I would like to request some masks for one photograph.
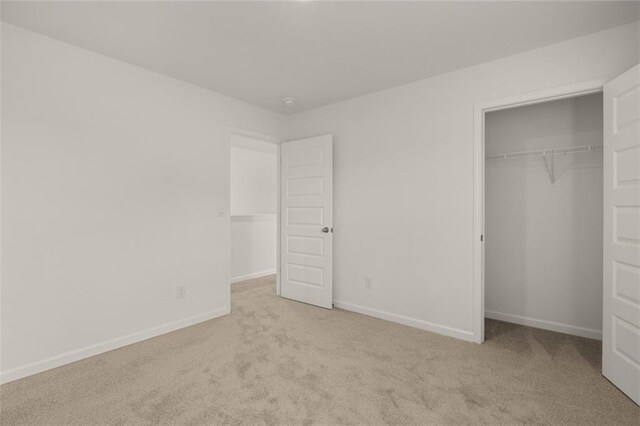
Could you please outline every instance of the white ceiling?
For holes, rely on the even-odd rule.
[[[2,20],[93,51],[284,113],[298,112],[469,66],[631,22],[640,19],[640,2],[302,2],[188,2],[184,1],[102,2],[4,2],[2,6]],[[282,97],[297,97],[298,103],[289,109],[281,105]]]

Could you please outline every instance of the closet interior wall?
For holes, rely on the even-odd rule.
[[[486,117],[485,149],[487,158],[485,172],[485,313],[487,317],[594,338],[601,338],[602,310],[602,234],[603,230],[602,93],[593,94],[488,113]],[[590,146],[596,149],[590,152],[519,159],[488,159],[498,154],[571,147]]]

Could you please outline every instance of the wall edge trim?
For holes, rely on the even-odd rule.
[[[369,316],[388,321],[416,328],[423,330],[469,342],[474,342],[474,335],[472,331],[468,331],[426,321],[401,315],[395,314],[342,301],[334,300],[334,306],[341,309]]]
[[[271,270],[267,270],[249,274],[239,276],[231,278],[231,283],[234,283],[243,281],[251,279],[259,278],[275,274],[277,273],[276,269],[269,269]]]
[[[227,306],[219,309],[180,320],[168,323],[98,343],[73,350],[6,371],[0,372],[0,384],[8,383],[23,378],[85,359],[117,349],[137,343],[206,321],[226,315],[230,313],[230,307]]]
[[[485,317],[491,319],[532,327],[560,333],[572,335],[598,340],[602,340],[602,330],[593,329],[557,322],[504,313],[489,310],[485,310]]]

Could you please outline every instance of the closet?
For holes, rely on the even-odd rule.
[[[603,186],[603,102],[601,93],[593,94],[486,113],[485,125],[485,317],[591,338],[600,339],[602,330]]]

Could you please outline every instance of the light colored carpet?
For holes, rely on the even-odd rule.
[[[493,321],[487,321],[487,342],[481,346],[337,309],[330,311],[275,297],[273,277],[234,284],[232,314],[2,386],[0,424],[314,424],[517,424],[528,423],[563,424],[640,424],[640,409],[600,375],[600,342]]]

